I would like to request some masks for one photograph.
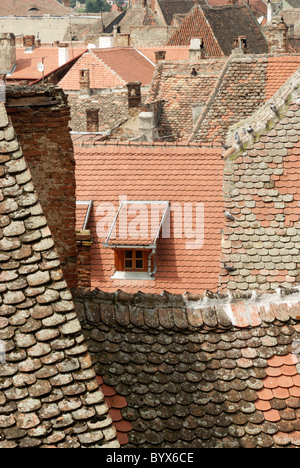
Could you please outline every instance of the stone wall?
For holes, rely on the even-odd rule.
[[[58,88],[50,85],[46,87],[31,87],[13,86],[7,88],[7,98],[6,107],[23,150],[23,153],[31,171],[34,183],[44,210],[59,253],[62,267],[69,287],[75,287],[77,283],[76,266],[76,258],[77,252],[75,234],[75,166],[72,141],[69,130],[70,111],[64,93]]]

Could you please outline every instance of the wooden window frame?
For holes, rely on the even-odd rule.
[[[147,272],[148,270],[148,264],[149,252],[151,252],[147,250],[131,249],[115,249],[115,267],[116,271],[129,272]],[[126,268],[125,265],[125,252],[132,252],[132,268]],[[137,260],[143,260],[143,268],[136,268],[136,264]],[[142,254],[142,258],[136,258],[136,254],[137,252],[141,252]]]

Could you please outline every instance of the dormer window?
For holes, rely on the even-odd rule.
[[[122,201],[107,238],[103,245],[114,250],[114,271],[113,279],[153,279],[156,272],[156,258],[160,233],[169,208],[169,202],[156,202]]]

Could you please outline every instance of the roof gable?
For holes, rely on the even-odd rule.
[[[125,48],[99,49],[94,49],[83,55],[79,60],[59,83],[64,90],[80,90],[79,79],[79,70],[86,68],[90,70],[90,85],[91,89],[102,89],[120,86],[125,86],[127,82],[135,81],[139,81],[144,85],[150,84],[154,73],[154,65],[135,49]]]
[[[172,36],[168,40],[167,45],[189,45],[193,37],[203,38],[206,55],[215,56],[223,55],[230,56],[235,39],[240,36],[245,36],[247,41],[247,49],[249,53],[267,53],[268,46],[263,34],[257,22],[250,9],[247,5],[227,5],[211,8],[209,5],[205,6],[195,5]]]

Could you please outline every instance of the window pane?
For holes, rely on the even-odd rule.
[[[136,251],[136,259],[143,259],[143,252],[141,251]]]
[[[143,260],[136,260],[136,269],[143,269]]]
[[[125,251],[125,259],[132,259],[133,255],[133,251]]]
[[[125,260],[125,269],[132,269],[133,267],[133,265],[132,260]]]

